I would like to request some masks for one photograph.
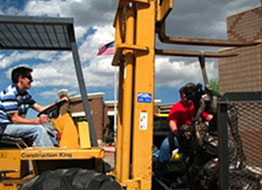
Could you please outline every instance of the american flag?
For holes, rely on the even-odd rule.
[[[114,41],[111,42],[106,44],[100,48],[99,49],[97,54],[98,56],[103,55],[113,55],[114,53]]]

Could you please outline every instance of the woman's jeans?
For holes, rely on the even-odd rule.
[[[53,147],[57,145],[56,134],[56,133],[52,126],[48,124],[40,124],[36,125],[30,124],[8,124],[3,134],[6,135],[23,138],[32,138],[36,146],[41,147]]]
[[[169,161],[170,157],[171,159],[171,154],[172,150],[170,150],[170,147],[168,137],[166,137],[163,141],[160,148],[158,160],[160,163],[164,163],[168,161]],[[175,149],[180,147],[180,145],[178,141],[176,136],[174,136],[174,147]]]
[[[163,141],[160,147],[160,151],[159,151],[157,164],[154,172],[156,177],[162,177],[165,172],[167,168],[167,164],[170,159],[172,155],[171,154],[172,150],[170,150],[170,146],[168,137],[166,137]],[[179,141],[178,141],[176,136],[174,136],[174,146],[171,146],[175,148],[175,149],[180,147]]]

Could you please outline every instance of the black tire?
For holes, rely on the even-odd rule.
[[[121,190],[121,186],[111,177],[101,173],[95,172],[97,171],[78,168],[71,168],[69,169],[59,169],[55,170],[47,171],[38,176],[31,179],[22,186],[20,190]]]
[[[107,162],[103,162],[103,173],[106,174],[109,172],[113,171],[113,169],[109,163]]]

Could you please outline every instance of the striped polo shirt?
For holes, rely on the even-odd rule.
[[[3,125],[12,123],[11,119],[8,114],[18,112],[19,116],[24,117],[25,117],[28,110],[35,102],[32,98],[30,94],[27,92],[22,93],[16,84],[11,84],[13,85],[10,85],[5,89],[0,92],[0,126],[1,124]]]

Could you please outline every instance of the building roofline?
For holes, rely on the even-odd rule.
[[[236,15],[244,13],[255,9],[261,8],[261,6],[257,6],[257,7],[250,8],[242,11],[237,12],[233,14],[226,17],[228,20],[229,17],[236,16]]]
[[[173,106],[174,104],[174,102],[170,103],[166,103],[159,105],[162,106]]]
[[[109,101],[104,101],[104,104],[108,106],[111,106],[109,105],[113,106],[115,102],[114,100],[107,100]],[[159,105],[159,104],[163,101],[159,99],[155,99],[154,102],[154,103]],[[118,101],[116,100],[117,105],[118,103]]]
[[[102,97],[103,98],[105,94],[106,93],[100,92],[96,92],[98,93],[88,93],[87,95],[89,100],[90,99],[101,98]],[[81,101],[82,99],[80,95],[78,95],[70,97],[70,101],[74,102],[77,101]]]

